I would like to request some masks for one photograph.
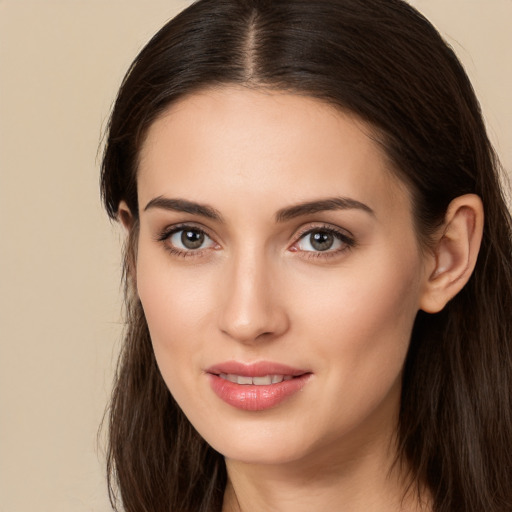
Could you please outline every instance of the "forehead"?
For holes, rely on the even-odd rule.
[[[149,129],[140,154],[138,176],[139,199],[141,207],[154,197],[164,195],[209,202],[238,197],[243,201],[249,195],[265,199],[265,206],[271,206],[276,196],[285,197],[289,202],[306,201],[315,196],[340,195],[378,204],[384,196],[394,199],[407,193],[404,185],[396,178],[380,145],[373,140],[371,128],[356,117],[317,99],[289,93],[255,90],[238,87],[225,87],[192,94],[172,105]]]

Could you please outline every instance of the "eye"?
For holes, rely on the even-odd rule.
[[[159,238],[160,241],[164,242],[171,251],[178,253],[197,252],[203,249],[211,248],[216,246],[216,244],[202,229],[192,226],[179,226],[181,227],[176,227],[169,231],[163,233]]]
[[[299,240],[295,245],[298,250],[308,252],[337,252],[353,246],[354,242],[349,236],[330,228],[317,228],[308,231],[301,236]]]

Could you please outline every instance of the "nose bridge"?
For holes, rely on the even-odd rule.
[[[287,316],[276,292],[275,270],[271,258],[267,257],[263,249],[256,246],[247,246],[235,252],[230,259],[227,272],[226,286],[220,321],[220,329],[229,336],[241,342],[250,343],[262,337],[262,335],[273,336],[281,334],[287,327]]]

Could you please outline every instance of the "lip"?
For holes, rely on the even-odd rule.
[[[307,370],[294,368],[283,364],[266,361],[262,361],[248,364],[235,361],[229,361],[214,365],[206,370],[207,373],[218,375],[222,373],[227,374],[234,374],[249,377],[261,377],[272,374],[287,375],[294,377],[302,375],[306,373],[311,373]]]
[[[246,364],[235,361],[228,361],[212,366],[206,370],[212,390],[226,403],[238,409],[250,411],[260,411],[274,408],[299,391],[303,389],[312,374],[310,371],[291,367],[283,364],[265,361],[250,364]],[[233,374],[245,377],[263,377],[267,375],[280,375],[293,377],[278,383],[267,385],[241,384],[235,383],[222,378],[219,374]]]

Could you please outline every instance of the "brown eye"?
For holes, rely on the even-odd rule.
[[[169,234],[160,239],[175,249],[182,251],[197,251],[201,249],[207,249],[215,246],[214,242],[205,232],[198,228],[186,226],[175,230]]]
[[[181,242],[185,248],[190,249],[196,249],[200,248],[203,243],[204,243],[205,237],[204,233],[200,232],[201,231],[188,229],[182,231],[181,238]]]
[[[321,228],[317,228],[304,233],[295,245],[298,250],[305,252],[315,252],[319,253],[324,252],[334,253],[354,245],[353,239],[341,232],[339,232],[333,229]]]
[[[335,241],[334,235],[331,233],[323,231],[317,231],[309,235],[311,247],[318,251],[324,251],[330,249],[333,245]]]

